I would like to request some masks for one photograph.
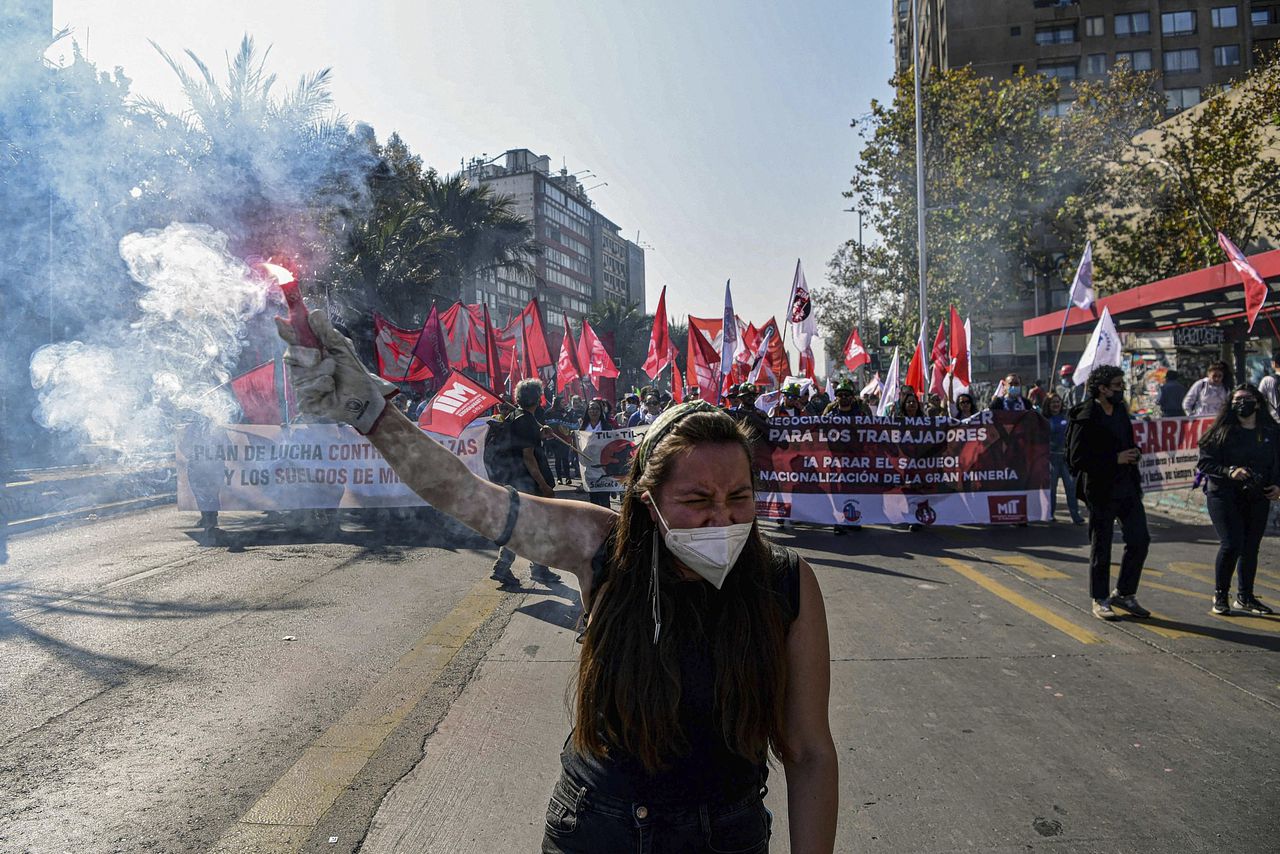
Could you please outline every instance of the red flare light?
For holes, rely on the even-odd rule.
[[[317,349],[322,349],[320,342],[309,324],[307,308],[303,300],[295,274],[286,267],[268,262],[262,262],[258,265],[279,285],[285,300],[290,324],[297,334],[298,342],[301,346]]]

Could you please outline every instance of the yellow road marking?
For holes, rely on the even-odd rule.
[[[1104,642],[1101,637],[1072,623],[997,581],[986,576],[967,563],[956,559],[939,557],[940,562],[992,593],[1082,643],[1087,644]]]
[[[213,851],[226,853],[248,851],[285,854],[299,850],[323,815],[351,783],[376,750],[414,708],[463,645],[500,604],[504,595],[488,578],[480,580],[448,614],[438,622],[373,685],[340,720],[318,737],[286,773],[227,831]]]
[[[1069,575],[1023,555],[1015,554],[1001,554],[990,557],[994,561],[1019,570],[1032,577],[1040,580],[1057,579],[1068,579]]]
[[[1149,619],[1172,623],[1177,621],[1167,615],[1153,611],[1150,618],[1139,618],[1131,620],[1132,624],[1140,626],[1145,629],[1166,638],[1175,639],[1201,637],[1205,633],[1181,629],[1177,629],[1148,622]]]
[[[1208,564],[1195,562],[1173,561],[1167,565],[1169,569],[1177,573],[1202,581],[1213,583],[1214,566]],[[1280,592],[1280,585],[1270,583],[1264,580],[1255,578],[1255,585]]]

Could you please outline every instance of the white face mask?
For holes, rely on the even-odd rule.
[[[753,528],[752,522],[718,527],[672,529],[665,521],[657,507],[656,501],[650,496],[652,505],[665,530],[664,541],[671,552],[682,564],[699,575],[719,590],[725,578],[738,559]]]

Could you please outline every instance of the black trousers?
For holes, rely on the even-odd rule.
[[[1090,598],[1103,599],[1110,595],[1110,567],[1115,521],[1119,519],[1124,539],[1124,546],[1116,589],[1120,595],[1132,595],[1136,592],[1144,563],[1147,557],[1150,541],[1145,512],[1140,494],[1134,492],[1111,498],[1104,506],[1089,502],[1090,516],[1088,526],[1091,547],[1090,562]]]
[[[1237,573],[1237,590],[1240,595],[1252,595],[1257,568],[1258,554],[1268,519],[1270,502],[1266,500],[1248,500],[1233,490],[1214,490],[1207,495],[1206,502],[1209,515],[1221,542],[1215,564],[1215,589],[1223,592],[1230,591],[1232,575]]]

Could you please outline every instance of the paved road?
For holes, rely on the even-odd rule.
[[[0,783],[16,796],[0,801],[0,851],[254,851],[487,852],[536,850],[559,747],[568,730],[565,691],[573,660],[577,593],[569,584],[498,595],[485,580],[490,552],[430,524],[426,532],[373,548],[352,522],[336,543],[288,534],[247,515],[231,522],[227,544],[202,549],[180,527],[190,516],[166,509],[14,540],[0,606]],[[1086,612],[1084,532],[1070,527],[866,531],[841,539],[817,528],[776,533],[813,563],[826,598],[832,634],[834,731],[841,758],[840,851],[1269,852],[1280,848],[1280,619],[1209,616],[1213,531],[1153,518],[1155,539],[1141,593],[1158,618],[1104,625]],[[1280,602],[1280,543],[1267,542],[1258,592]],[[774,851],[786,851],[785,782],[776,774],[768,801],[779,817]]]

